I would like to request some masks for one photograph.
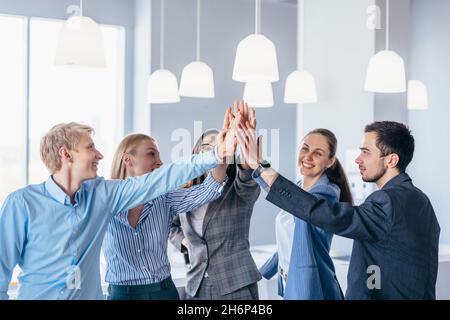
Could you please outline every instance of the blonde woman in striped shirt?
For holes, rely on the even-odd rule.
[[[179,299],[178,293],[170,275],[170,265],[167,253],[167,246],[171,222],[176,214],[183,212],[190,211],[218,198],[221,193],[226,175],[227,164],[221,164],[211,171],[202,184],[186,189],[179,189],[168,193],[130,210],[122,212],[114,217],[108,227],[103,244],[103,248],[107,263],[106,280],[109,284],[109,299],[130,300],[166,300]],[[120,144],[114,158],[112,169],[112,179],[120,179],[140,175],[158,169],[162,164],[156,142],[153,138],[142,134],[134,134],[126,137]],[[218,139],[225,140],[229,147],[230,153],[234,153],[235,144],[234,138],[223,130]]]

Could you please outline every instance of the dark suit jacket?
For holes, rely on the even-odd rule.
[[[425,194],[413,185],[411,179],[405,172],[391,179],[382,189],[371,194],[361,206],[352,206],[346,203],[331,204],[324,200],[314,197],[280,175],[273,185],[266,199],[279,207],[312,224],[339,235],[355,239],[348,274],[348,284],[346,299],[435,299],[435,288],[438,264],[438,249],[440,228],[430,201]],[[377,285],[375,273],[380,276],[380,286]],[[378,267],[380,272],[373,272]]]
[[[217,295],[225,295],[261,280],[261,276],[249,250],[249,228],[254,205],[260,193],[260,189],[257,183],[251,178],[252,170],[242,170],[239,165],[230,166],[227,174],[229,179],[220,197],[208,205],[203,224],[203,236],[198,235],[193,228],[187,213],[180,214],[174,219],[170,234],[170,240],[177,248],[181,250],[181,241],[185,237],[189,240],[190,246],[188,250],[191,266],[187,274],[186,292],[191,296],[195,296],[201,284],[206,271],[209,278],[215,285]]]

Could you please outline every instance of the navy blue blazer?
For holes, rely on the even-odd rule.
[[[294,216],[295,226],[288,275],[284,292],[280,274],[278,278],[279,295],[284,297],[285,300],[338,300],[343,299],[343,295],[336,277],[334,265],[329,254],[333,234],[320,228],[295,217]],[[340,190],[338,186],[330,182],[325,173],[320,178],[308,192],[318,199],[322,199],[332,203],[339,202]],[[270,279],[279,270],[278,261],[278,254],[276,253],[259,269],[265,279]]]
[[[432,206],[426,195],[414,186],[410,178],[405,172],[393,178],[381,189],[373,193],[359,206],[352,206],[346,203],[331,203],[314,197],[280,175],[271,187],[266,199],[281,208],[308,222],[331,232],[354,240],[348,275],[347,299],[435,299],[435,288],[438,264],[438,252],[440,228]]]

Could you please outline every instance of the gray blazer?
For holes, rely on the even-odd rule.
[[[170,234],[170,241],[181,251],[181,241],[185,237],[189,240],[190,246],[188,250],[191,264],[191,268],[187,273],[186,293],[193,297],[199,289],[206,271],[210,281],[214,281],[220,294],[224,295],[235,291],[260,280],[261,276],[249,250],[249,228],[254,205],[260,193],[260,188],[251,176],[252,170],[244,170],[238,165],[230,165],[227,171],[228,181],[221,196],[209,204],[203,223],[203,237],[197,234],[192,227],[187,213],[183,213],[175,217]]]

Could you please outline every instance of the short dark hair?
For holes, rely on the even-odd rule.
[[[392,121],[379,121],[368,125],[364,128],[366,133],[373,132],[377,135],[376,145],[381,152],[382,156],[385,156],[394,153],[398,155],[399,159],[397,166],[400,172],[404,172],[411,161],[413,157],[415,145],[414,139],[408,127],[404,124]]]

